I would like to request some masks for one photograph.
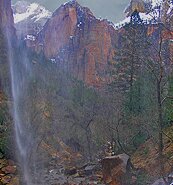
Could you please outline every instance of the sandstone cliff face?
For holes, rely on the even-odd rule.
[[[56,11],[55,11],[51,19],[48,21],[39,35],[39,39],[44,46],[44,52],[47,58],[55,57],[60,48],[68,43],[70,36],[74,35],[75,28],[77,23],[77,13],[75,7],[71,6],[62,6]]]
[[[163,55],[165,63],[170,65],[170,62],[172,66],[173,62],[173,59],[172,61],[173,55],[173,32],[171,26],[169,27],[165,26],[163,26],[162,28],[161,35],[157,37],[159,38],[156,40],[162,39],[163,43],[162,46],[163,44],[163,49],[165,50]],[[160,30],[159,26],[148,26],[148,36],[155,38],[156,37],[152,37],[155,36],[157,34],[159,34]],[[155,52],[153,51],[153,53],[157,53]],[[170,72],[171,69],[169,69]],[[158,42],[157,45],[159,44]],[[156,44],[155,47],[156,49]],[[153,55],[152,52],[151,54]],[[171,25],[171,21],[170,24]],[[170,68],[170,66],[168,67]]]
[[[2,30],[6,28],[12,33],[10,34],[15,34],[14,24],[13,15],[11,7],[11,0],[0,0],[0,27]]]
[[[55,59],[59,65],[61,65],[65,70],[69,72],[78,79],[82,80],[88,85],[99,86],[109,80],[106,74],[107,66],[108,62],[111,61],[115,53],[114,45],[116,44],[117,37],[117,33],[111,25],[105,20],[99,20],[94,17],[91,11],[87,8],[81,7],[76,1],[72,1],[62,6],[54,12],[52,17],[45,25],[43,29],[38,36],[37,41],[35,48],[37,52],[43,51],[46,57],[50,59]]]
[[[126,15],[127,13],[127,17],[130,16],[131,16],[131,14],[135,11],[142,12],[142,13],[146,12],[146,10],[145,5],[143,0],[131,0],[129,5],[125,10]]]
[[[84,24],[75,30],[75,35],[70,39],[68,47],[61,48],[58,54],[59,54],[58,58],[60,63],[66,68],[66,70],[73,74],[78,79],[83,80],[86,84],[94,86],[99,86],[103,84],[108,83],[109,79],[109,74],[107,74],[107,70],[109,61],[111,61],[115,53],[113,45],[117,37],[115,30],[105,21],[101,21],[96,19],[89,19],[86,17]]]
[[[13,42],[16,38],[14,26],[13,16],[11,6],[11,0],[0,0],[0,90],[2,90],[2,88],[7,87],[7,84],[9,84],[9,74],[8,59],[7,54],[8,52],[7,41],[6,37],[8,36],[13,45],[15,43],[16,45],[16,42]]]
[[[43,52],[47,59],[50,59],[63,69],[66,72],[70,73],[74,77],[85,82],[88,86],[100,87],[111,82],[110,72],[109,69],[111,65],[108,64],[115,62],[115,57],[117,53],[121,49],[120,36],[128,34],[128,29],[120,28],[119,30],[115,30],[113,26],[109,22],[105,20],[100,20],[94,17],[92,13],[88,8],[82,7],[75,1],[70,1],[59,8],[54,12],[52,17],[47,21],[42,30],[37,36],[36,40],[27,42],[29,47],[34,47],[35,51],[39,53]],[[147,29],[145,36],[143,37],[149,37],[153,42],[157,46],[159,37],[158,36],[158,25],[153,25],[147,25],[143,26]],[[169,45],[169,50],[172,54],[172,40],[168,39],[171,43]],[[148,49],[147,53],[151,53],[152,49]],[[140,4],[141,1],[132,1]]]

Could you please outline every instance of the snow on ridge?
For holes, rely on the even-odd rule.
[[[27,7],[26,12],[22,13],[15,13],[14,16],[14,22],[15,24],[20,22],[31,17],[32,20],[33,18],[35,23],[36,22],[43,18],[49,18],[51,16],[51,12],[50,12],[43,7],[36,3],[32,3]]]
[[[139,13],[139,15],[141,19],[143,22],[144,23],[146,24],[153,21],[154,24],[154,16],[153,18],[154,15],[153,14]],[[128,17],[126,18],[122,21],[118,23],[114,24],[114,28],[117,29],[119,29],[127,24],[129,24],[131,20],[131,17]]]
[[[149,13],[139,13],[139,15],[143,22],[147,24],[147,23],[151,23],[152,22],[153,24],[156,23],[160,13],[159,14],[159,9],[156,7],[162,6],[163,0],[152,0],[152,6],[153,10]],[[130,23],[130,19],[131,19],[130,17],[126,17],[124,20],[118,23],[114,24],[115,29],[118,29]],[[171,11],[173,8],[173,6],[171,6],[169,11]]]
[[[72,4],[76,2],[76,0],[72,0],[68,1],[64,3],[63,2],[63,6],[66,6],[68,4]]]
[[[37,38],[33,35],[26,35],[25,39],[23,40],[28,40],[35,41],[36,39]]]
[[[118,23],[114,24],[115,29],[118,29],[124,26],[129,23],[130,23],[130,17],[128,17],[126,18],[122,21]]]
[[[154,7],[162,5],[163,1],[164,0],[152,0],[152,7]]]
[[[169,8],[167,14],[170,14],[173,9],[173,3],[171,3]]]
[[[155,11],[147,14],[145,13],[139,13],[139,15],[144,24],[153,23],[154,25],[157,21],[158,15],[159,17],[159,12]],[[118,29],[126,25],[127,24],[129,24],[131,20],[131,17],[128,17],[126,18],[122,21],[118,23],[114,24],[115,29]]]

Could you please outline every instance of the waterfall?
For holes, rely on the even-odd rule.
[[[8,58],[10,70],[11,80],[11,87],[13,103],[13,117],[15,134],[17,149],[18,149],[17,154],[19,161],[22,173],[23,180],[26,185],[32,185],[31,178],[32,180],[31,175],[29,169],[29,158],[32,140],[32,134],[28,128],[31,127],[30,120],[23,115],[22,110],[23,108],[21,104],[21,101],[26,101],[22,99],[24,97],[24,93],[26,93],[27,83],[28,85],[28,79],[30,78],[31,74],[31,68],[28,61],[27,54],[25,51],[23,52],[20,51],[20,47],[17,46],[17,51],[21,53],[19,54],[15,55],[14,49],[12,45],[11,35],[8,28],[7,28],[4,33],[7,42],[8,50]],[[26,111],[28,110],[23,110]]]

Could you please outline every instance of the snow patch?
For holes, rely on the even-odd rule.
[[[126,18],[122,21],[118,23],[117,23],[113,26],[117,29],[118,29],[124,26],[129,23],[130,23],[130,19],[132,18],[128,17]]]
[[[29,40],[34,41],[36,40],[36,37],[32,35],[27,35],[25,38],[25,40]]]
[[[62,5],[66,6],[68,4],[72,5],[72,4],[76,2],[76,0],[71,0],[66,2]]]
[[[26,12],[20,13],[16,12],[14,15],[14,22],[15,24],[25,20],[29,18],[29,17],[33,17],[31,18],[35,20],[33,21],[36,22],[43,18],[49,18],[51,15],[51,13],[43,7],[36,3],[32,3],[27,7]]]
[[[152,11],[148,13],[139,13],[140,18],[142,19],[143,23],[147,24],[150,23],[154,24],[157,23],[158,18],[159,20],[160,12],[160,7],[162,6],[162,2],[164,1],[161,0],[152,0]],[[122,21],[118,23],[114,24],[115,29],[118,29],[126,25],[127,24],[129,24],[131,19],[132,18],[128,17],[126,18]],[[170,12],[173,8],[173,6],[169,7],[172,9],[170,10],[169,10]]]
[[[143,22],[144,23],[146,24],[151,23],[155,24],[157,21],[158,15],[158,11],[157,13],[155,12],[149,14],[143,13],[139,13],[139,15]],[[118,29],[126,25],[127,24],[129,24],[131,20],[131,17],[128,17],[126,18],[122,21],[118,23],[114,24],[115,29]]]
[[[170,14],[173,9],[173,3],[171,3],[169,8],[167,14]]]
[[[152,0],[152,6],[154,7],[159,6],[164,2],[161,0]]]
[[[52,63],[56,63],[56,59],[55,58],[51,58],[53,59],[50,59]]]

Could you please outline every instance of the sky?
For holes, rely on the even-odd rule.
[[[79,3],[84,6],[88,7],[94,14],[97,17],[105,18],[115,23],[116,23],[124,19],[125,15],[123,12],[125,8],[128,4],[130,0],[78,0]],[[59,7],[62,4],[68,1],[66,0],[26,0],[29,2],[36,2],[46,7],[48,10],[53,11]],[[19,0],[12,0],[12,4],[13,4]]]

